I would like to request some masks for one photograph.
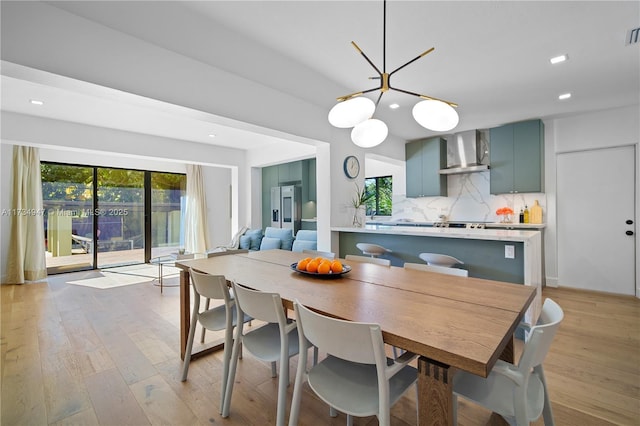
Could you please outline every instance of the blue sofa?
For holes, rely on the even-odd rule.
[[[296,235],[295,239],[292,246],[292,251],[297,252],[301,252],[306,249],[311,250],[317,250],[317,231],[313,230],[299,230]]]
[[[239,238],[239,249],[256,250],[280,249],[301,252],[305,249],[317,250],[317,231],[313,230],[299,230],[295,238],[291,229],[266,227],[263,235],[262,229],[249,229]]]

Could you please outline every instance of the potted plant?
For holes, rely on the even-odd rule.
[[[369,200],[374,196],[373,192],[366,192],[366,185],[361,188],[355,182],[356,189],[355,193],[351,201],[351,205],[354,209],[354,214],[352,224],[355,227],[362,227],[364,223],[364,208]]]

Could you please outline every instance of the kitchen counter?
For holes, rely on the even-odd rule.
[[[484,240],[526,242],[532,239],[540,237],[540,232],[535,230],[485,229],[452,228],[432,227],[406,226],[396,225],[368,224],[363,227],[358,228],[348,227],[332,227],[331,230],[337,232],[351,232],[381,234],[424,236],[446,238],[477,239]]]
[[[534,323],[540,313],[541,305],[542,270],[542,242],[541,231],[534,229],[501,229],[487,228],[483,229],[449,228],[421,226],[405,226],[382,224],[368,224],[363,227],[332,227],[332,250],[342,258],[349,254],[363,255],[355,246],[359,242],[379,244],[393,251],[381,257],[391,260],[392,265],[402,267],[405,262],[416,263],[425,263],[417,256],[422,252],[431,252],[451,255],[463,261],[461,267],[469,271],[469,276],[537,287],[537,296],[526,318],[527,322]],[[507,257],[507,251],[513,252],[513,257]]]
[[[473,221],[457,222],[453,223],[471,223],[475,224],[478,223],[483,225],[487,228],[530,229],[544,229],[546,225],[545,224],[517,223],[508,223],[494,222],[490,223],[484,222],[471,222]],[[425,222],[403,221],[381,221],[374,220],[366,222],[366,225],[374,225],[414,227],[435,227],[442,222],[431,222],[427,221]]]

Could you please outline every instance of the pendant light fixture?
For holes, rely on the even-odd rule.
[[[414,119],[422,126],[430,130],[441,132],[449,131],[457,126],[459,119],[458,115],[454,108],[457,104],[444,100],[421,94],[393,87],[390,81],[393,74],[433,51],[433,47],[422,53],[389,73],[386,72],[386,0],[383,0],[383,70],[379,70],[355,42],[351,42],[354,47],[372,67],[378,75],[370,78],[380,80],[380,85],[374,88],[353,93],[337,98],[338,103],[330,110],[328,120],[334,127],[345,128],[353,127],[351,134],[352,141],[358,146],[368,148],[378,145],[386,139],[388,132],[386,124],[380,120],[372,118],[383,94],[388,90],[392,90],[424,99],[415,105],[412,111]],[[380,93],[375,103],[362,95],[379,90]]]

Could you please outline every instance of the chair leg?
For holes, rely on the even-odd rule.
[[[303,385],[306,374],[307,354],[307,350],[301,345],[300,350],[292,398],[289,420],[289,426],[297,426],[299,415],[302,390]]]
[[[547,388],[546,379],[542,365],[537,365],[539,366],[534,367],[534,371],[539,377],[543,385],[544,396],[544,400],[543,417],[545,426],[554,426],[555,424],[553,417],[552,407],[550,401],[549,394]]]
[[[277,376],[276,362],[275,361],[271,363],[271,377],[274,378]]]
[[[222,411],[221,415],[224,419],[229,416],[230,406],[234,384],[237,364],[242,337],[241,334],[241,324],[236,329],[236,337],[234,341],[229,370],[227,381],[226,391],[224,397],[224,402]]]
[[[224,402],[227,391],[228,378],[232,353],[233,349],[233,326],[231,325],[225,329],[225,339],[224,343],[223,364],[223,368],[221,390],[220,413],[222,413],[224,406]]]
[[[346,422],[347,426],[353,426],[353,416],[349,414],[347,414],[347,418]]]
[[[187,344],[184,359],[182,376],[181,381],[186,381],[187,379],[188,371],[191,358],[192,348],[195,335],[195,330],[198,323],[197,315],[196,311],[192,316]]]
[[[330,417],[334,418],[338,416],[338,413],[334,406],[330,406],[329,409],[329,413]]]
[[[200,343],[204,343],[205,339],[205,337],[206,329],[203,327],[201,335],[201,338]],[[209,309],[210,303],[210,299],[208,298],[206,298],[205,307],[204,311],[210,310]]]
[[[286,340],[281,342],[280,371],[280,376],[278,379],[277,412],[276,419],[276,426],[284,426],[285,422],[285,418],[287,394],[287,388],[289,383],[288,379],[289,375],[288,371],[289,367],[288,342]]]

